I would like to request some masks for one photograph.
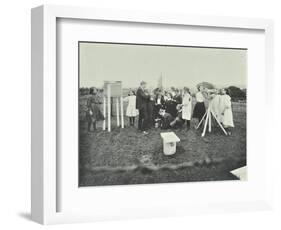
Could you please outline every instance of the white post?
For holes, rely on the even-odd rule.
[[[206,130],[207,126],[209,120],[210,112],[211,111],[207,110],[207,113],[205,122],[203,132],[201,136],[204,137],[205,135]]]
[[[227,134],[227,133],[225,129],[223,127],[220,122],[212,112],[211,110],[211,112],[212,114],[219,125],[220,127],[223,131],[226,136]]]
[[[106,128],[106,98],[104,95],[103,100],[103,113],[104,117],[103,124],[103,130],[107,129]]]
[[[108,111],[108,132],[111,132],[111,88],[109,83],[107,86],[107,95]]]
[[[205,116],[206,118],[207,113],[206,111],[203,117],[196,127],[196,129],[198,129],[203,121],[204,121]]]
[[[120,125],[119,109],[119,99],[120,98],[116,97],[116,109],[117,123],[117,127],[121,126]]]
[[[212,115],[210,111],[209,120],[209,130],[207,131],[211,132],[211,119]]]
[[[124,114],[123,105],[123,99],[121,95],[120,99],[121,111],[121,128],[124,128],[124,115],[123,112]]]

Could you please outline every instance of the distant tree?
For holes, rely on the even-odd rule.
[[[90,89],[85,87],[81,87],[83,88],[80,88],[80,95],[88,95],[90,91]]]
[[[212,83],[206,82],[200,82],[202,83],[198,83],[196,86],[198,89],[201,85],[202,86],[207,89],[215,89],[215,87]]]
[[[229,87],[228,88],[229,92],[231,97],[233,101],[246,100],[246,90],[243,90],[235,86],[231,86]]]

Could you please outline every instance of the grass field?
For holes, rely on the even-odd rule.
[[[112,132],[102,131],[101,127],[102,121],[98,125],[98,130],[94,132],[88,133],[86,128],[87,124],[83,118],[83,114],[80,112],[80,134],[79,138],[80,142],[79,153],[79,186],[86,186],[136,184],[174,182],[207,181],[230,180],[236,180],[238,179],[229,172],[246,164],[246,103],[233,103],[233,110],[235,127],[232,136],[225,136],[218,127],[214,127],[211,133],[207,133],[203,139],[201,136],[201,131],[193,128],[188,132],[185,128],[173,130],[181,140],[177,145],[177,152],[172,156],[166,156],[163,154],[162,143],[160,133],[171,130],[151,129],[148,135],[144,135],[134,127],[127,126],[123,129],[117,128],[115,124],[115,119],[113,116]],[[80,111],[83,111],[83,101],[80,104]],[[127,118],[125,118],[125,125],[128,124]]]

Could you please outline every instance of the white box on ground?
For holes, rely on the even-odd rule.
[[[175,154],[176,150],[176,143],[180,141],[179,136],[178,138],[174,132],[167,132],[165,133],[160,133],[161,137],[163,140],[163,151],[164,155],[171,155]]]

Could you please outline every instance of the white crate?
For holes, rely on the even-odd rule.
[[[174,132],[167,132],[165,133],[160,133],[161,137],[163,141],[163,151],[164,155],[172,155],[176,153],[176,143],[180,141],[179,136],[178,138]]]

